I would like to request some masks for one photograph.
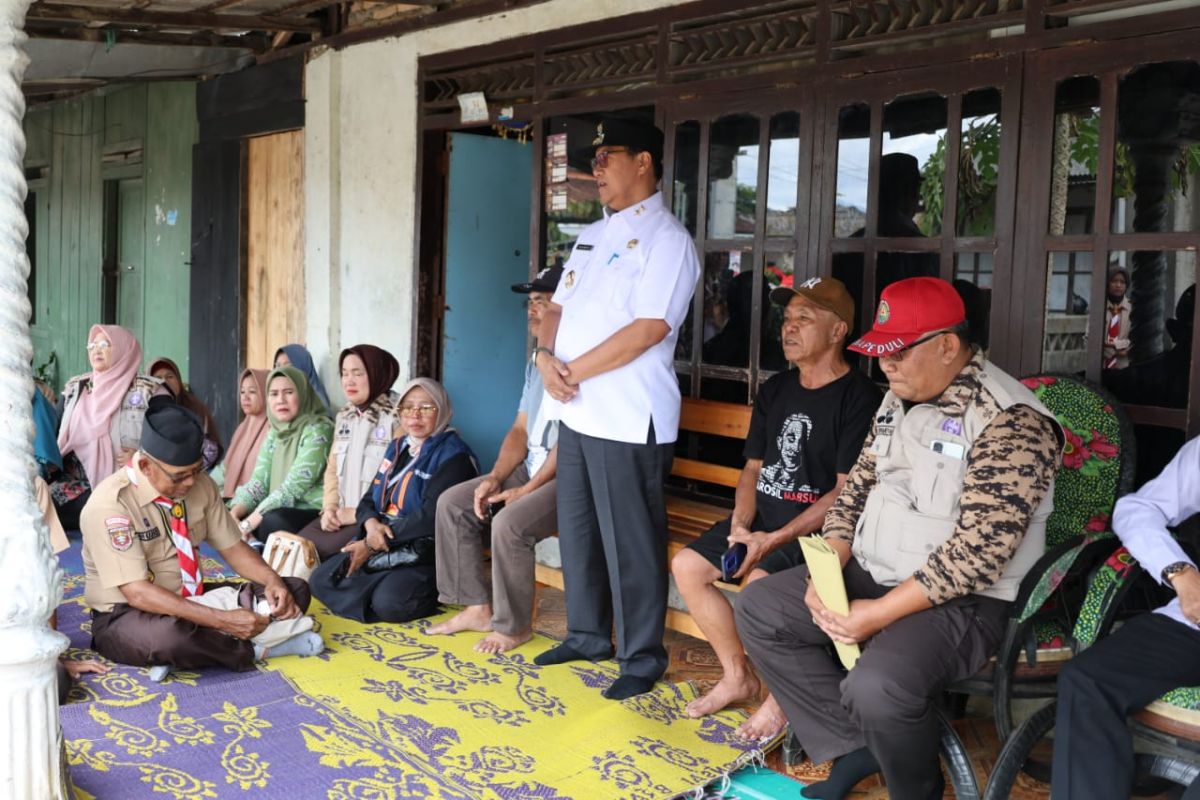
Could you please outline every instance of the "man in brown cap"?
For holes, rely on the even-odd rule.
[[[287,654],[314,655],[324,649],[319,635],[311,631],[312,619],[301,618],[311,598],[305,581],[292,578],[282,579],[244,542],[213,481],[203,470],[203,427],[197,416],[171,402],[151,405],[144,418],[140,448],[128,465],[97,485],[81,515],[86,602],[92,610],[93,647],[104,657],[120,663],[152,667],[151,679],[162,680],[171,669],[192,669],[217,665],[236,670],[249,670],[256,659]],[[205,584],[201,570],[199,545],[208,540],[235,571],[250,582],[243,584]]]
[[[814,277],[794,287],[777,287],[770,299],[785,308],[781,334],[783,353],[796,371],[782,371],[763,384],[756,398],[744,451],[746,461],[737,486],[732,518],[718,523],[674,557],[671,570],[688,609],[712,645],[725,672],[715,689],[688,705],[689,716],[698,717],[713,713],[732,703],[757,697],[760,686],[736,632],[732,606],[715,584],[720,579],[750,582],[802,563],[798,538],[819,530],[858,455],[882,395],[863,372],[851,368],[844,359],[845,340],[854,319],[855,305],[843,284],[837,279]],[[739,735],[754,740],[776,736],[787,721],[772,697],[740,728]],[[739,565],[735,553],[745,553]]]

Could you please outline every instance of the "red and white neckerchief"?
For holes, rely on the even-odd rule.
[[[1111,316],[1108,327],[1107,333],[1107,337],[1110,341],[1116,339],[1119,335],[1121,324],[1121,309],[1118,307],[1117,311]],[[1116,366],[1118,360],[1115,354],[1105,361],[1104,369],[1110,369]]]
[[[197,557],[189,536],[185,509],[181,501],[177,501],[161,496],[154,500],[155,505],[164,510],[169,521],[170,535],[175,546],[181,570],[181,596],[186,597],[203,594],[204,588],[203,581]]]

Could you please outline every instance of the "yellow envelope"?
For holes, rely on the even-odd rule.
[[[849,603],[845,587],[840,559],[838,552],[817,533],[798,539],[814,585],[818,595],[824,605],[833,612],[844,615],[849,614]],[[859,645],[834,642],[836,651],[843,665],[849,670],[853,667],[861,653]]]

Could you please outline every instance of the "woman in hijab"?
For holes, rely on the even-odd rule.
[[[293,343],[283,346],[276,351],[274,362],[274,367],[292,366],[301,371],[304,375],[312,390],[324,406],[327,414],[332,407],[329,401],[327,393],[315,366],[313,358],[307,349],[302,345]]]
[[[93,325],[89,332],[87,350],[92,371],[69,379],[63,391],[63,414],[57,442],[64,461],[64,476],[50,487],[59,516],[66,529],[77,529],[80,511],[90,494],[90,488],[119,469],[139,447],[143,417],[152,396],[169,394],[160,381],[137,372],[143,358],[141,348],[134,335],[122,327],[111,325]]]
[[[267,537],[276,530],[297,531],[319,516],[323,487],[323,474],[332,439],[332,423],[301,372],[292,366],[273,369],[268,375],[266,404],[270,430],[260,449],[250,481],[235,490],[232,512],[248,542],[265,543]]]
[[[174,361],[165,357],[160,357],[150,362],[146,369],[146,373],[162,381],[178,403],[193,412],[202,421],[204,433],[203,454],[204,470],[210,470],[220,461],[224,448],[216,421],[207,407],[192,391],[189,385],[183,383],[180,370]]]
[[[391,389],[399,374],[399,363],[389,352],[371,345],[364,344],[344,349],[338,358],[342,388],[349,401],[338,413],[334,425],[334,443],[325,469],[324,494],[321,516],[297,533],[313,542],[322,561],[335,555],[357,534],[356,511],[358,503],[367,492],[400,422],[397,407],[399,395]]]
[[[222,489],[222,497],[227,500],[231,499],[239,486],[249,482],[252,477],[258,453],[270,429],[269,421],[266,414],[266,381],[269,370],[261,369],[245,369],[242,374],[239,383],[239,400],[243,418],[234,433],[224,459],[210,474],[213,479]]]
[[[342,548],[342,552],[321,564],[309,579],[312,592],[336,614],[363,622],[402,622],[434,614],[438,608],[434,558],[434,525],[437,502],[443,491],[478,474],[476,457],[449,424],[452,414],[451,402],[440,384],[428,378],[416,378],[403,388],[400,405],[401,434],[391,442],[372,484],[357,507],[356,520],[359,530],[354,540]]]

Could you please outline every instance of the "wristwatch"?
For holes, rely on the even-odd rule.
[[[250,533],[251,529],[250,524],[248,520],[243,520],[239,522],[239,529],[244,533]]]
[[[541,346],[533,348],[530,359],[532,365],[536,367],[537,365],[537,358],[538,354],[544,352],[553,355],[553,351],[547,347]]]
[[[1173,579],[1188,570],[1194,570],[1197,568],[1192,564],[1185,561],[1179,561],[1168,565],[1162,571],[1161,575],[1163,583],[1169,585],[1173,585]]]

